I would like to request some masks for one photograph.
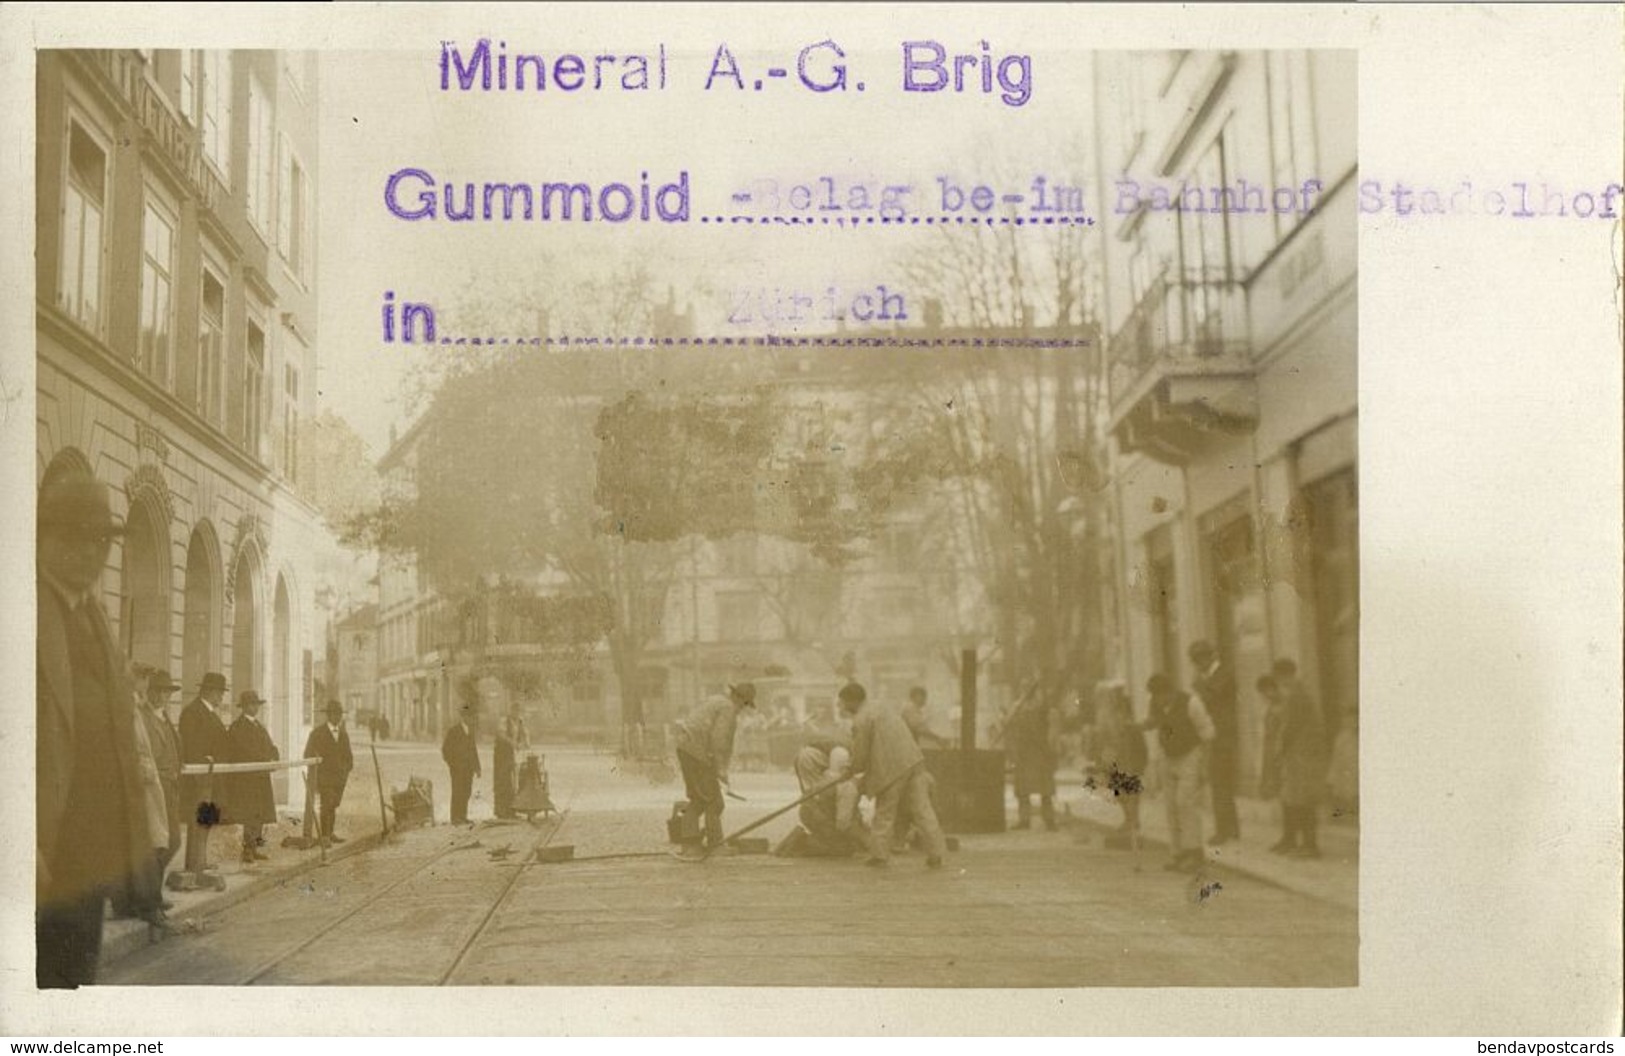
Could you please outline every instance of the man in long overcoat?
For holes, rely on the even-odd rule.
[[[481,772],[470,706],[464,705],[461,714],[461,720],[448,729],[442,744],[442,756],[450,771],[451,785],[451,820],[454,825],[468,823],[467,811],[474,780]]]
[[[263,850],[263,827],[276,821],[276,807],[271,778],[269,772],[232,775],[230,794],[227,801],[230,809],[229,822],[243,825],[242,860],[247,863],[270,858]],[[242,691],[239,700],[239,715],[229,729],[232,762],[241,763],[273,762],[280,759],[280,754],[267,730],[258,719],[264,701],[254,689]]]
[[[225,677],[217,672],[208,672],[203,676],[197,695],[182,711],[179,727],[183,763],[187,765],[207,764],[211,760],[217,765],[229,762],[231,750],[227,727],[221,716],[227,686]],[[182,778],[181,789],[183,814],[188,824],[187,869],[202,871],[207,865],[205,849],[210,828],[221,822],[226,791],[224,776],[193,775]]]
[[[166,671],[153,671],[147,678],[146,707],[142,714],[165,799],[168,813],[167,839],[164,851],[158,855],[158,870],[160,879],[181,845],[184,826],[180,770],[182,764],[179,734],[168,718],[167,709],[171,695],[180,688]]]
[[[315,778],[319,807],[321,839],[340,844],[345,840],[335,832],[337,810],[341,802],[354,761],[353,753],[347,731],[343,723],[344,709],[340,701],[332,700],[325,707],[326,722],[314,728],[307,739],[304,752],[304,758],[320,757],[323,761],[316,769]]]
[[[115,537],[124,531],[113,519],[105,486],[80,472],[46,481],[37,510],[36,773],[36,985],[41,988],[71,988],[95,982],[107,897],[119,891],[136,906],[152,901],[152,842],[144,812],[144,794],[134,731],[136,712],[124,662],[97,599],[97,583]]]

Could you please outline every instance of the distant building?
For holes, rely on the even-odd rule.
[[[369,603],[335,620],[333,627],[333,646],[337,667],[331,694],[343,703],[347,713],[355,721],[362,721],[379,714],[379,676],[378,672],[377,605]]]
[[[255,687],[270,703],[262,717],[284,757],[297,753],[312,714],[315,568],[334,543],[300,492],[300,425],[312,415],[316,362],[315,205],[318,140],[315,55],[299,51],[40,50],[37,71],[37,442],[39,479],[70,469],[86,470],[110,485],[130,531],[114,550],[101,587],[119,642],[132,658],[171,671],[192,694],[205,671],[223,671],[235,692]],[[279,793],[300,801],[298,774],[275,780]]]
[[[1356,256],[1356,56],[1352,51],[1172,52],[1097,55],[1095,135],[1107,208],[1095,243],[1105,260],[1111,430],[1119,548],[1116,667],[1141,701],[1147,676],[1161,670],[1190,685],[1187,647],[1197,639],[1211,639],[1236,672],[1240,688],[1243,788],[1257,781],[1263,705],[1252,686],[1274,657],[1293,657],[1342,739],[1343,796],[1352,796],[1354,732],[1358,721],[1358,534]]]

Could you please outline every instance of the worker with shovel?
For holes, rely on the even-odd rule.
[[[861,774],[862,792],[875,800],[868,866],[887,866],[891,855],[893,831],[900,807],[905,807],[924,838],[928,868],[942,868],[946,842],[930,799],[929,780],[922,753],[903,718],[895,711],[867,701],[863,685],[853,682],[840,689],[838,697],[842,710],[853,717],[852,771]]]
[[[727,697],[713,697],[676,724],[677,754],[690,811],[703,817],[705,854],[718,850],[723,836],[724,789],[729,785],[728,777],[739,713],[744,707],[755,707],[755,688],[749,681],[729,685]]]

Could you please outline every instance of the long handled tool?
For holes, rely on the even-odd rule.
[[[682,861],[694,863],[702,862],[709,858],[716,848],[730,843],[778,818],[839,784],[841,779],[835,779],[817,786],[790,803],[725,836],[716,844],[706,848],[700,855],[685,855],[677,851],[668,852],[674,857]]]

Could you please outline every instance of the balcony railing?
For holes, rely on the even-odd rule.
[[[1248,368],[1248,346],[1245,290],[1238,282],[1193,271],[1185,272],[1167,269],[1156,278],[1112,339],[1110,385],[1114,416],[1121,413],[1123,402],[1139,398],[1149,378],[1180,374],[1229,373]]]
[[[125,49],[100,49],[83,53],[89,66],[104,77],[114,93],[127,104],[159,153],[169,159],[188,182],[190,191],[197,196],[201,209],[212,210],[225,198],[225,187],[203,162],[198,132],[180,119],[145,73],[146,65],[135,52]]]

